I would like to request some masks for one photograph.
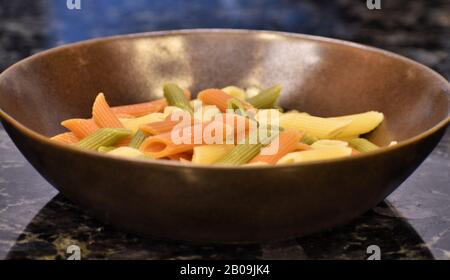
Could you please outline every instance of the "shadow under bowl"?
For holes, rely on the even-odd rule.
[[[347,222],[379,203],[405,180],[437,145],[449,122],[450,87],[447,81],[429,68],[398,55],[348,42],[311,36],[275,32],[240,30],[182,30],[103,38],[56,48],[33,56],[14,65],[0,75],[0,116],[4,127],[20,150],[34,167],[56,188],[67,197],[103,221],[124,229],[146,235],[182,240],[224,242],[257,242],[304,235]],[[383,112],[386,118],[382,125],[366,137],[380,145],[386,145],[393,140],[400,141],[398,145],[355,157],[284,166],[244,168],[193,166],[167,162],[116,159],[52,142],[46,138],[63,131],[59,124],[64,119],[90,116],[91,105],[98,92],[104,92],[112,105],[142,102],[162,96],[162,83],[175,82],[195,93],[200,89],[230,85],[266,87],[277,83],[285,87],[279,104],[286,109],[295,109],[326,117],[375,110]]]

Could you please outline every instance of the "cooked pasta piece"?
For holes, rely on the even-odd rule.
[[[162,112],[162,110],[166,107],[167,103],[165,99],[159,99],[152,101],[143,103],[128,105],[113,107],[111,108],[114,113],[118,116],[126,115],[130,116],[139,117],[150,114],[151,113]]]
[[[281,93],[282,88],[281,85],[276,85],[260,92],[260,93],[255,96],[246,100],[246,101],[254,107],[260,109],[268,109],[273,108],[277,105],[278,99]]]
[[[138,130],[140,126],[151,123],[162,121],[166,118],[165,117],[163,113],[150,113],[150,114],[143,116],[135,118],[127,119],[123,119],[121,118],[120,120],[125,128],[130,130],[134,133]]]
[[[132,148],[139,149],[140,146],[143,142],[147,136],[146,135],[142,130],[138,130],[134,135],[128,146]]]
[[[180,153],[168,156],[169,159],[172,160],[186,162],[191,162],[193,154],[193,152],[192,151],[188,151],[186,152]]]
[[[99,147],[104,146],[112,146],[121,140],[131,135],[131,131],[125,129],[115,128],[101,128],[89,136],[80,141],[75,144],[76,146],[84,149],[93,150],[97,151]]]
[[[226,112],[228,105],[229,100],[233,98],[232,96],[219,89],[208,89],[201,91],[198,95],[198,99],[202,101],[205,105],[214,105],[218,107],[221,112]],[[241,101],[245,109],[250,109],[254,107],[244,101]]]
[[[373,151],[379,149],[379,147],[368,140],[363,138],[356,138],[349,141],[350,146],[351,146],[355,149],[360,152],[368,152]]]
[[[231,151],[234,147],[234,145],[220,144],[217,144],[213,145],[205,145],[199,146],[194,148],[193,152],[192,163],[199,164],[212,164],[221,158],[226,154]]]
[[[308,145],[312,145],[314,142],[318,141],[318,139],[307,134],[305,134],[302,139],[301,141],[306,144]]]
[[[62,143],[69,144],[74,144],[78,142],[79,140],[79,138],[75,136],[72,132],[68,132],[60,134],[59,134],[51,138],[51,139]]]
[[[97,151],[101,153],[107,153],[113,150],[117,149],[117,147],[111,146],[102,146],[98,148]]]
[[[93,118],[95,122],[99,127],[104,128],[123,128],[123,125],[117,117],[113,112],[107,102],[103,93],[99,93],[94,102],[92,112]]]
[[[302,137],[302,133],[294,130],[288,130],[280,133],[280,135],[272,141],[273,142],[263,149],[268,149],[269,151],[273,151],[272,154],[266,155],[261,151],[256,157],[252,159],[250,163],[263,162],[270,164],[276,164],[282,157],[291,152],[297,150],[299,142]]]
[[[135,117],[139,117],[153,113],[162,112],[165,108],[167,106],[167,102],[165,98],[161,98],[163,99],[158,99],[153,101],[135,104],[121,106],[111,107],[112,111],[119,117],[127,118],[131,116]],[[188,90],[184,90],[184,94],[187,99],[191,100],[191,94]]]
[[[222,91],[223,91],[234,98],[241,100],[245,100],[246,98],[246,94],[244,90],[238,87],[234,86],[229,86],[222,89]]]
[[[184,110],[192,114],[193,114],[193,110],[189,103],[189,101],[184,94],[182,89],[177,85],[172,83],[169,83],[164,85],[164,96],[166,99],[169,106],[175,106]]]
[[[108,154],[108,155],[121,157],[130,158],[138,158],[144,156],[144,154],[140,151],[136,149],[129,147],[120,147],[118,148],[117,148],[106,153]]]
[[[239,144],[237,145],[225,155],[215,162],[215,164],[220,165],[224,165],[237,166],[249,163],[252,159],[258,155],[263,147],[263,143],[259,143],[255,144]]]
[[[337,140],[321,139],[323,140],[319,140],[313,143],[311,146],[314,149],[322,149],[340,147],[348,147],[348,142]]]
[[[281,115],[280,120],[280,126],[286,129],[294,129],[305,132],[308,136],[313,137],[320,139],[326,139],[332,138],[342,132],[347,126],[351,124],[352,120],[336,120],[312,116],[304,114],[294,113],[286,113]]]
[[[143,153],[151,156],[156,159],[167,157],[177,154],[182,153],[193,150],[195,146],[200,145],[195,143],[195,135],[194,131],[198,130],[203,131],[205,126],[202,124],[195,124],[195,125],[187,127],[175,129],[170,132],[148,137],[145,141],[141,144],[140,149]],[[173,135],[177,135],[182,133],[181,139],[174,139]],[[181,143],[174,142],[174,140],[180,140]],[[200,139],[200,144],[202,144],[203,139]]]
[[[349,120],[352,122],[347,126],[338,134],[334,136],[342,139],[350,137],[367,133],[373,130],[383,121],[384,117],[382,113],[374,111],[369,112],[351,115],[329,118],[333,120]]]
[[[117,147],[125,147],[129,146],[130,142],[131,143],[132,138],[131,134],[133,133],[130,133],[130,136],[128,136],[118,141],[117,142],[114,146]]]
[[[94,121],[95,120],[89,119],[70,119],[62,122],[61,125],[69,130],[76,136],[80,139],[82,139],[88,136],[98,130],[99,128]]]
[[[286,155],[277,162],[277,164],[287,164],[305,162],[320,160],[333,159],[341,157],[350,156],[352,153],[352,149],[347,147],[333,147],[335,148],[319,149],[314,149],[305,151],[297,152],[290,153]]]

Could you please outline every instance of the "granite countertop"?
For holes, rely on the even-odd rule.
[[[59,194],[29,165],[0,125],[0,259],[65,259],[67,246],[74,245],[80,246],[82,258],[103,259],[367,259],[366,249],[370,245],[379,245],[382,259],[450,259],[450,131],[446,134],[437,148],[406,182],[382,203],[349,224],[306,237],[263,244],[245,245],[204,245],[148,239],[118,231],[93,219]],[[198,0],[187,3],[181,0],[168,1],[158,0],[125,1],[113,0],[81,1],[82,10],[68,10],[64,1],[54,0],[16,1],[0,0],[0,71],[26,56],[56,45],[106,35],[179,28],[214,27],[264,29],[313,34],[345,39],[380,47],[402,54],[430,66],[449,80],[450,74],[450,2],[446,1],[410,1],[382,1],[382,10],[368,10],[364,1],[343,0],[333,1],[256,0],[244,1],[227,0],[217,1]]]

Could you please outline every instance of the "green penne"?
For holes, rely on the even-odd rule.
[[[232,110],[237,114],[243,116],[247,116],[247,115],[246,111],[241,101],[236,98],[232,98],[228,101],[228,105],[227,109],[231,109]]]
[[[257,144],[245,144],[237,145],[228,153],[217,161],[214,163],[220,165],[226,165],[237,166],[245,164],[251,161],[254,157],[258,155],[262,148],[264,144],[259,143]]]
[[[101,153],[107,153],[115,149],[116,149],[116,147],[108,146],[102,146],[98,148],[97,151]]]
[[[137,130],[137,131],[133,137],[129,144],[129,147],[137,149],[139,149],[139,148],[144,141],[146,137],[145,133],[141,130]]]
[[[306,134],[305,134],[301,140],[301,142],[307,144],[307,145],[311,145],[315,142],[319,140],[318,139],[314,137],[310,136]]]
[[[75,144],[75,146],[85,149],[97,151],[101,146],[111,146],[130,135],[132,132],[126,129],[112,128],[101,128],[94,133],[80,141]]]
[[[276,85],[261,92],[257,95],[253,97],[248,99],[247,102],[254,106],[256,108],[261,109],[265,109],[276,108],[278,100],[279,97],[281,93],[282,87],[281,85]]]
[[[356,138],[349,141],[350,146],[357,150],[358,151],[364,153],[364,152],[368,152],[379,149],[379,147],[366,139],[362,138]]]
[[[164,96],[166,99],[169,106],[175,106],[189,112],[189,113],[193,114],[193,110],[189,102],[189,101],[184,94],[183,90],[177,85],[173,83],[169,83],[164,85]]]

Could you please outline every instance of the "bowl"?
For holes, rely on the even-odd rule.
[[[162,238],[203,242],[250,243],[301,236],[348,222],[379,203],[401,184],[420,164],[440,141],[450,120],[450,87],[447,81],[429,68],[396,54],[348,42],[312,36],[276,32],[241,30],[181,30],[102,38],[60,47],[37,54],[14,65],[0,75],[0,116],[4,127],[19,149],[37,171],[65,196],[102,221],[132,232]],[[175,162],[118,159],[56,143],[46,138],[61,132],[60,121],[75,117],[90,117],[92,103],[98,91],[104,92],[112,105],[142,102],[162,96],[162,84],[169,81],[190,89],[194,94],[204,88],[230,85],[266,87],[275,84],[284,84],[280,105],[287,109],[296,109],[326,117],[375,110],[383,112],[386,118],[382,125],[366,137],[380,145],[386,145],[395,140],[399,144],[368,153],[347,158],[281,166],[228,167],[183,165]]]

